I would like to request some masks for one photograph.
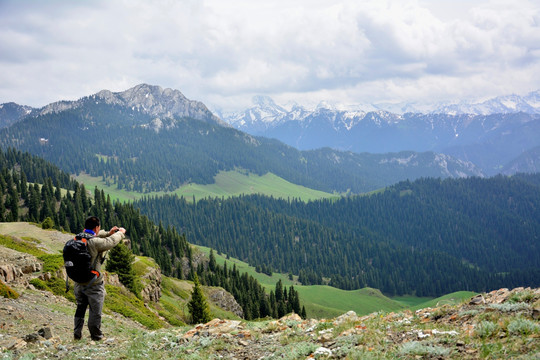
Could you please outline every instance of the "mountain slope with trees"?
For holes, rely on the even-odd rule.
[[[277,271],[298,274],[303,284],[321,284],[324,276],[330,278],[330,285],[346,289],[362,288],[366,286],[378,288],[388,294],[415,293],[420,296],[429,295],[434,296],[457,290],[481,291],[492,288],[530,285],[536,286],[540,277],[539,249],[540,227],[540,189],[537,183],[539,175],[521,175],[508,178],[500,176],[487,179],[421,179],[414,182],[401,182],[378,194],[304,203],[296,200],[280,200],[256,195],[227,199],[207,199],[192,203],[176,196],[150,197],[133,203],[145,214],[181,229],[194,243],[209,246],[255,265],[266,265]]]
[[[50,161],[71,174],[88,173],[120,188],[138,192],[171,191],[186,183],[211,184],[219,171],[242,169],[260,175],[270,172],[292,183],[327,192],[350,192],[357,193],[374,190],[405,179],[414,179],[424,176],[457,177],[482,174],[469,163],[431,152],[423,153],[408,152],[372,155],[324,149],[303,152],[275,140],[252,136],[203,117],[199,119],[167,111],[168,98],[155,87],[143,86],[139,91],[157,92],[162,95],[158,103],[153,103],[154,107],[162,108],[162,113],[140,111],[145,106],[135,106],[133,102],[109,101],[100,94],[90,96],[73,103],[56,103],[0,131],[0,144],[3,148],[12,147],[29,152]]]
[[[230,291],[244,310],[245,319],[277,315],[274,310],[278,303],[271,301],[271,293],[266,295],[262,286],[250,275],[233,270],[229,271],[220,267],[206,264],[202,258],[194,259],[194,249],[187,241],[185,235],[178,233],[174,227],[157,225],[132,205],[118,202],[112,203],[109,197],[96,188],[93,197],[87,192],[84,186],[70,179],[69,175],[43,160],[10,148],[5,152],[0,149],[0,222],[27,221],[41,223],[45,227],[76,233],[83,229],[85,219],[91,215],[100,217],[102,224],[102,228],[106,229],[119,224],[126,229],[134,254],[153,257],[164,275],[193,280],[197,272],[205,285],[221,286]],[[106,270],[115,271],[124,285],[137,295],[140,291],[140,284],[136,283],[132,269],[124,264],[118,264],[117,255],[121,258],[129,258],[130,249],[120,246],[112,250],[111,259]],[[63,190],[52,183],[66,185]],[[32,169],[27,177],[24,169]],[[117,253],[124,251],[123,256]]]

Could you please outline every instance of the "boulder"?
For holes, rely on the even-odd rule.
[[[486,302],[484,296],[480,294],[471,298],[469,305],[484,305]]]
[[[355,322],[359,320],[359,318],[355,312],[351,310],[344,314],[336,318],[335,319],[333,322],[334,326],[337,326],[347,322]]]
[[[51,339],[53,336],[52,331],[49,327],[45,327],[38,330],[38,335],[46,339]]]
[[[535,320],[540,320],[540,307],[537,307],[533,309],[532,314],[532,318]]]
[[[278,320],[280,321],[278,322],[284,323],[288,321],[296,321],[300,322],[302,321],[301,317],[297,314],[293,313],[286,315]]]

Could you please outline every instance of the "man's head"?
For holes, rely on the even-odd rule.
[[[99,218],[95,216],[91,216],[86,219],[84,227],[85,227],[85,229],[96,231],[95,230],[100,227],[100,222]]]

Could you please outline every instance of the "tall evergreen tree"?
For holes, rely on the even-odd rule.
[[[211,320],[211,316],[209,307],[206,299],[202,291],[201,285],[198,278],[197,274],[193,271],[193,279],[194,285],[191,296],[191,299],[188,303],[188,308],[190,312],[191,316],[191,324],[205,323]]]
[[[132,292],[139,297],[140,295],[140,285],[137,280],[132,264],[135,257],[127,246],[122,243],[120,243],[109,251],[109,257],[106,264],[106,270],[117,274],[121,283]]]

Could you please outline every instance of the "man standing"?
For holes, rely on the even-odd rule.
[[[92,340],[98,341],[103,339],[103,334],[101,330],[101,320],[105,294],[106,294],[102,275],[100,270],[101,266],[105,259],[107,251],[111,249],[121,242],[125,237],[126,229],[115,226],[108,231],[101,230],[100,221],[98,217],[93,216],[86,219],[84,231],[76,236],[86,243],[87,249],[91,257],[92,271],[96,276],[91,281],[84,283],[75,282],[74,291],[77,303],[77,307],[74,318],[74,339],[81,339],[84,323],[84,319],[87,307],[90,308],[88,322],[88,326]]]

